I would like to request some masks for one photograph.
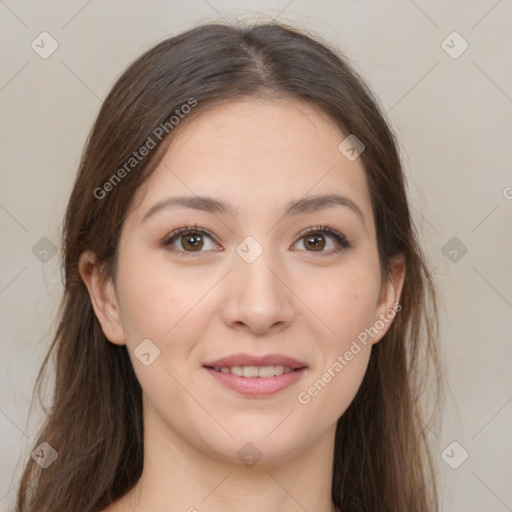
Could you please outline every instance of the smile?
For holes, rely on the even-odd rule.
[[[281,375],[284,373],[289,373],[293,371],[293,369],[287,366],[279,365],[272,365],[268,366],[243,366],[221,367],[213,367],[214,370],[224,373],[230,373],[240,377],[253,378],[253,377],[268,378]]]
[[[306,368],[293,369],[279,365],[280,366],[270,366],[256,367],[252,366],[240,367],[240,366],[216,368],[212,367],[204,367],[207,372],[221,385],[239,394],[254,397],[263,397],[275,395],[298,382],[308,369]]]

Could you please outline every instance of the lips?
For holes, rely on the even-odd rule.
[[[211,361],[203,366],[216,381],[239,394],[255,397],[263,397],[274,395],[298,382],[307,371],[307,367],[305,363],[288,356],[277,354],[271,354],[263,356],[255,356],[247,354],[238,354]]]
[[[281,366],[288,367],[294,370],[303,368],[307,368],[307,364],[291,357],[279,354],[270,354],[262,356],[258,356],[247,354],[237,354],[235,355],[229,356],[206,363],[202,366],[209,368],[238,367],[250,367]]]

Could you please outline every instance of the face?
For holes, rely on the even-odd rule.
[[[115,282],[102,282],[94,269],[90,255],[84,253],[80,266],[105,334],[112,343],[126,345],[143,392],[145,425],[214,457],[236,461],[255,447],[267,462],[304,452],[327,434],[333,434],[336,423],[352,401],[364,377],[373,344],[382,338],[396,313],[403,277],[399,271],[382,285],[372,207],[361,158],[351,161],[337,148],[346,136],[321,112],[304,103],[288,100],[243,99],[211,109],[181,126],[159,166],[137,192],[122,229]]]

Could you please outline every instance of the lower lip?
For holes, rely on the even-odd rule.
[[[208,368],[205,368],[216,380],[225,386],[241,394],[253,396],[267,396],[275,394],[297,382],[305,372],[307,368],[304,368],[272,377],[265,378],[255,377],[242,377],[229,373],[225,373]]]

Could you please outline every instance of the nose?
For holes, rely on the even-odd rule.
[[[254,262],[249,263],[240,258],[236,261],[234,269],[229,274],[225,284],[225,290],[226,298],[221,309],[221,315],[225,323],[232,328],[243,330],[259,335],[282,330],[290,326],[296,314],[293,307],[293,286],[287,282],[286,274],[277,263],[277,259],[268,251],[264,251]]]

